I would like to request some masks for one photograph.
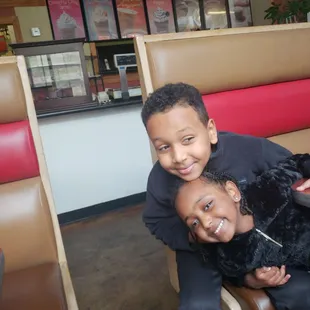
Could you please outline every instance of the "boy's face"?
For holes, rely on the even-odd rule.
[[[159,113],[152,116],[147,123],[147,132],[154,146],[160,163],[163,168],[170,173],[175,175],[187,181],[191,181],[196,179],[200,176],[210,157],[211,153],[211,144],[216,144],[218,140],[217,133],[214,121],[210,120],[206,125],[202,123],[196,111],[189,106],[184,106],[178,105],[167,112]]]
[[[186,224],[199,238],[201,242],[211,243],[222,242],[229,242],[237,232],[237,228],[241,215],[239,209],[240,208],[239,203],[241,195],[235,184],[231,182],[227,182],[225,188],[220,187],[219,185],[209,184],[199,178],[182,186],[177,196],[176,203],[176,208],[179,215]]]

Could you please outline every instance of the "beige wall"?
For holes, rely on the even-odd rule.
[[[36,7],[15,7],[15,13],[18,17],[23,38],[24,43],[25,42],[44,41],[53,40],[51,28],[48,14],[47,7],[43,6],[38,6]],[[31,33],[31,27],[36,27],[40,28],[41,35],[37,37],[33,37]]]
[[[264,17],[266,13],[264,11],[270,7],[271,5],[271,0],[251,0],[251,4],[253,21],[254,26],[268,25],[272,24],[270,20],[265,20]]]

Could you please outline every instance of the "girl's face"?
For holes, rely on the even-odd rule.
[[[176,208],[179,215],[186,224],[199,238],[201,242],[211,243],[222,242],[229,242],[238,231],[238,226],[241,218],[240,207],[241,194],[236,185],[232,182],[228,181],[223,189],[220,185],[210,184],[206,183],[203,179],[199,178],[187,183],[181,187],[176,199]]]

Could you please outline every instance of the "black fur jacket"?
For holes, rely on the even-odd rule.
[[[249,208],[253,213],[255,227],[251,230],[247,232],[236,236],[228,243],[217,243],[211,256],[214,262],[224,276],[236,279],[236,283],[242,283],[245,274],[263,266],[279,266],[284,265],[307,270],[310,270],[310,208],[298,205],[293,201],[291,185],[299,179],[303,177],[310,177],[310,154],[298,154],[292,156],[278,164],[278,166],[267,171],[262,174],[252,183],[246,186],[243,192],[248,204]]]

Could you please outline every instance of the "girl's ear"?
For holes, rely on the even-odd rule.
[[[229,194],[233,201],[238,202],[241,200],[241,194],[237,186],[234,182],[230,181],[227,181],[225,185],[225,188],[228,194]]]

